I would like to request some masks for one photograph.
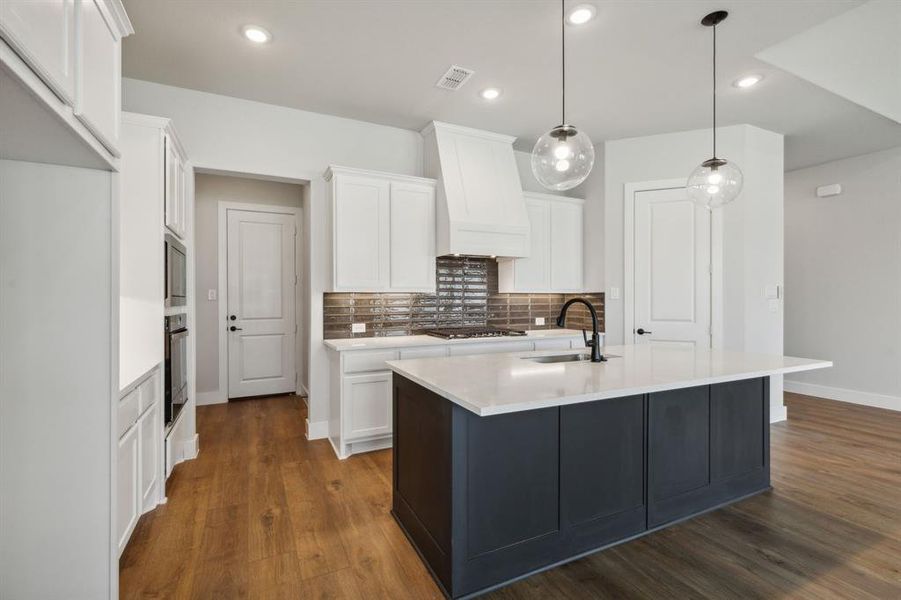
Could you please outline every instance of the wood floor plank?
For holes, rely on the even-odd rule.
[[[337,460],[327,440],[307,441],[302,433],[306,410],[303,400],[291,395],[199,407],[197,419],[202,449],[197,459],[178,465],[167,485],[168,503],[142,517],[120,561],[120,598],[170,598],[439,599],[442,595],[420,559],[390,515],[392,455],[390,449]],[[817,600],[832,598],[901,599],[901,414],[786,393],[789,421],[771,426],[773,490],[690,521],[533,576],[484,596],[493,600],[546,600],[698,598],[721,599],[783,598]]]

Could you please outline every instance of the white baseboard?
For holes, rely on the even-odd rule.
[[[770,410],[770,424],[775,423],[787,420],[787,410],[785,406],[781,403],[777,406],[771,405]]]
[[[191,460],[196,458],[199,453],[199,434],[195,433],[193,438],[182,443],[182,460]]]
[[[786,379],[784,383],[785,391],[857,404],[897,411],[901,411],[901,397],[892,396],[848,389],[794,381]]]
[[[312,422],[308,419],[306,419],[306,439],[309,440],[323,439],[328,437],[328,421],[324,421]]]
[[[309,392],[306,386],[303,385],[303,383],[299,383],[299,387],[298,391],[299,395],[301,395],[305,397],[309,397]]]
[[[227,395],[219,390],[213,390],[215,391],[203,392],[197,392],[196,404],[197,406],[218,404],[225,403],[228,401]]]

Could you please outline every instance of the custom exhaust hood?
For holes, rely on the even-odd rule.
[[[512,145],[515,138],[494,133],[434,121],[422,131],[424,141],[424,175],[438,180],[437,201],[437,255],[467,255],[509,257],[528,257],[530,247],[530,226]]]

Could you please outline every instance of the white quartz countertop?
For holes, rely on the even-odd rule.
[[[520,340],[526,341],[540,339],[581,337],[581,330],[563,329],[550,329],[529,331],[526,336],[506,336],[479,338],[457,339],[450,340],[427,335],[396,336],[340,339],[326,339],[323,343],[329,348],[336,351],[400,348],[420,346],[439,346],[459,344],[514,342]]]
[[[640,344],[605,348],[609,360],[602,363],[581,362],[541,363],[530,361],[527,357],[579,353],[585,350],[525,352],[413,359],[386,362],[390,369],[453,402],[481,416],[501,414],[696,386],[831,367],[831,361],[717,350],[697,350]]]

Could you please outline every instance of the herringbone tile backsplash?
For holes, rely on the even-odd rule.
[[[604,296],[602,292],[579,294],[498,294],[498,273],[496,261],[492,259],[464,257],[439,257],[437,261],[437,294],[397,293],[324,293],[324,335],[326,339],[420,334],[424,330],[439,327],[472,326],[492,326],[523,330],[556,328],[555,321],[563,304],[572,297],[580,296],[589,299],[598,313],[602,331],[604,323]],[[566,327],[575,329],[591,327],[590,315],[585,307],[576,305],[568,313]],[[351,334],[351,323],[366,323],[366,332],[362,334]],[[544,317],[545,326],[534,326],[535,317]]]

